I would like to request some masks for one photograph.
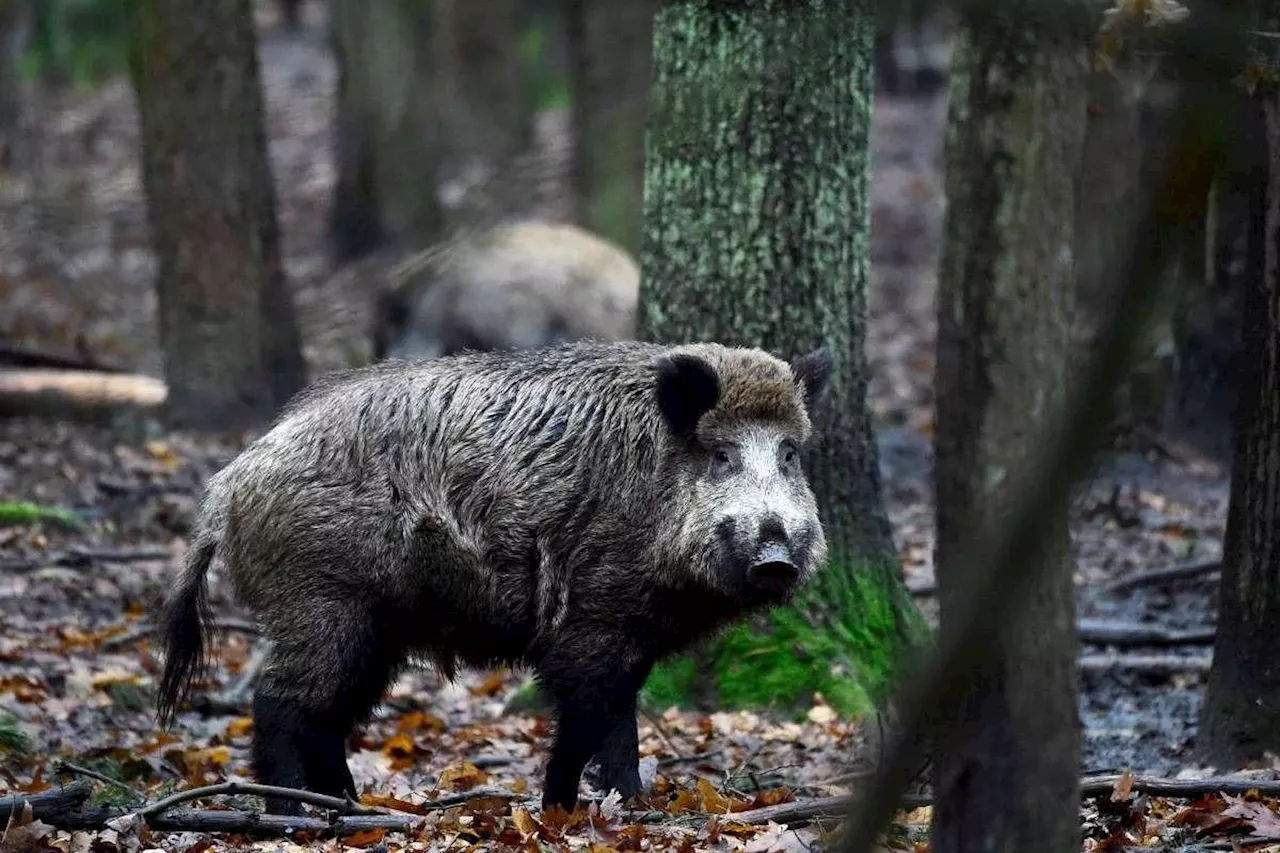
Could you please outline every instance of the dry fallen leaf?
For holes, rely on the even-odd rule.
[[[730,800],[719,792],[704,778],[699,778],[696,783],[697,789],[702,801],[703,810],[713,814],[727,814],[730,809]]]
[[[837,714],[829,705],[823,704],[813,706],[808,712],[807,716],[810,721],[822,725],[830,724],[837,719]]]
[[[463,760],[445,767],[441,772],[437,786],[442,790],[450,790],[461,791],[468,790],[487,781],[488,775],[485,771],[477,767],[471,761]]]
[[[381,842],[389,832],[384,828],[371,828],[373,829],[363,830],[352,834],[343,838],[343,844],[348,847],[363,848],[371,847]]]
[[[1112,790],[1111,797],[1111,802],[1120,802],[1128,800],[1130,798],[1135,777],[1130,770],[1125,770],[1117,780]]]
[[[533,836],[538,831],[539,825],[527,810],[521,807],[514,810],[512,818],[513,823],[518,831],[526,838]]]
[[[227,738],[237,738],[246,736],[252,731],[252,718],[248,717],[239,717],[231,721],[227,726],[225,732]]]

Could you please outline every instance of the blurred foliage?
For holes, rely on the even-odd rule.
[[[538,109],[543,110],[559,110],[568,109],[570,102],[569,81],[555,69],[555,65],[547,54],[550,42],[546,24],[539,23],[530,26],[526,29],[521,42],[521,51],[530,70],[531,84]]]
[[[4,526],[27,525],[39,522],[51,522],[71,530],[80,530],[83,526],[83,521],[73,510],[59,507],[47,507],[24,501],[0,501],[0,527]]]
[[[35,4],[35,18],[30,40],[23,61],[23,73],[29,78],[57,85],[93,85],[122,72],[127,68],[128,38],[127,5],[119,0],[39,0]]]
[[[30,740],[23,731],[19,728],[16,720],[6,715],[0,715],[0,752],[9,752],[17,754],[27,754],[31,748]]]

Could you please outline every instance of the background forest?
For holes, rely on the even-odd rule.
[[[0,850],[413,849],[769,850],[850,849],[965,850],[1280,849],[1280,681],[1271,641],[1280,613],[1280,182],[1279,8],[1268,2],[892,2],[747,0],[0,0],[0,821]],[[795,600],[660,665],[645,683],[639,715],[644,794],[625,804],[601,791],[572,815],[537,808],[553,713],[528,672],[464,672],[452,683],[427,666],[404,674],[348,748],[361,806],[311,797],[308,818],[263,817],[249,762],[250,696],[271,646],[215,570],[210,598],[219,628],[213,664],[170,730],[156,728],[154,614],[184,556],[204,483],[266,428],[293,394],[323,374],[392,357],[540,345],[587,337],[757,345],[788,359],[826,343],[836,372],[806,464],[832,548],[831,567]]]

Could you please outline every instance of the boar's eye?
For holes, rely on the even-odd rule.
[[[795,445],[790,442],[784,442],[779,449],[779,464],[782,471],[789,474],[797,471],[800,463],[799,452]]]
[[[737,453],[735,448],[729,445],[721,445],[714,448],[711,453],[710,471],[713,476],[720,477],[730,474],[737,466]]]

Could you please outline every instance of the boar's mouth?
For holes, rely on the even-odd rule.
[[[753,585],[772,591],[784,591],[796,585],[801,573],[787,548],[780,544],[771,543],[761,548],[749,570],[748,577]]]

